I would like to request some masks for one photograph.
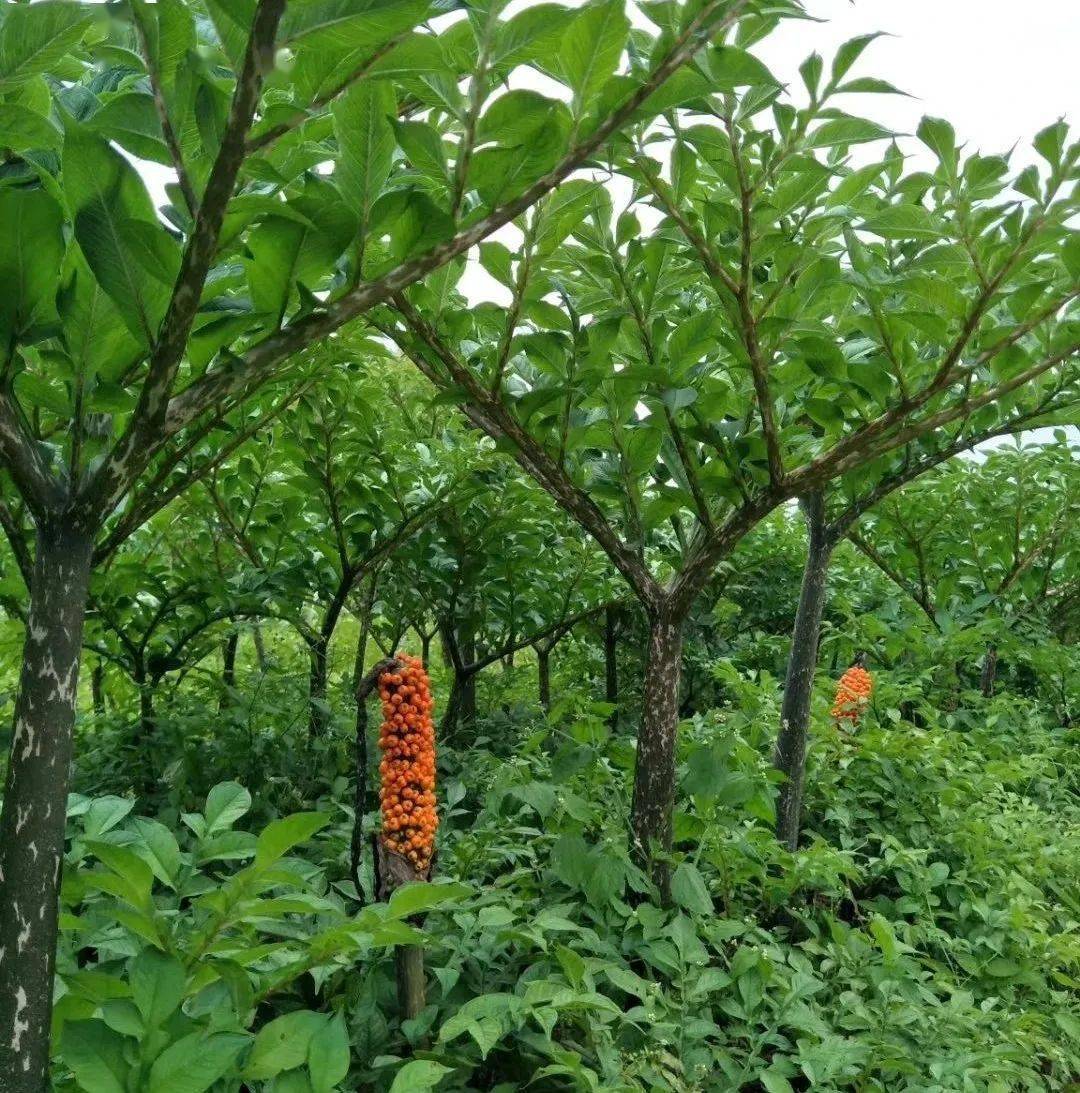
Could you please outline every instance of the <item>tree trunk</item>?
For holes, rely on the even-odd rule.
[[[545,712],[550,711],[551,705],[550,682],[550,650],[538,645],[536,648],[537,660],[539,701],[541,706]]]
[[[997,645],[988,642],[983,662],[980,683],[981,691],[984,697],[990,697],[994,694],[998,657]]]
[[[605,610],[604,647],[605,665],[605,700],[612,705],[617,705],[618,701],[617,644],[617,623],[616,608],[610,604]]]
[[[137,766],[132,776],[133,790],[144,797],[153,791],[155,783],[155,731],[156,721],[153,696],[153,682],[147,673],[145,662],[141,657],[134,665],[133,678],[138,691],[139,707],[139,717],[135,729],[132,749],[136,759]]]
[[[675,751],[678,720],[678,702],[683,638],[681,618],[674,618],[662,609],[650,622],[642,701],[642,720],[638,735],[631,819],[632,853],[638,864],[648,870],[665,904],[670,902],[670,863],[668,859],[672,844],[672,818],[675,794]]]
[[[91,680],[92,702],[95,715],[100,718],[105,716],[106,710],[104,691],[104,662],[99,657],[95,662],[91,674]]]
[[[773,758],[774,766],[786,776],[780,786],[777,804],[776,833],[778,840],[792,852],[796,849],[799,835],[813,684],[817,660],[821,623],[826,596],[827,574],[833,548],[824,525],[824,501],[819,493],[801,500],[808,526],[809,541],[785,681],[780,726]]]
[[[328,643],[321,635],[310,642],[309,649],[310,658],[309,679],[309,738],[313,740],[323,735],[327,726],[327,677]]]
[[[88,536],[70,529],[45,524],[38,530],[30,608],[0,826],[0,1085],[6,1093],[42,1093],[47,1088],[50,1028],[58,915],[57,899],[64,845],[66,809],[81,646],[93,544]]]
[[[429,669],[430,655],[430,648],[433,635],[429,633],[420,633],[421,647],[421,660],[425,671]]]
[[[466,672],[461,682],[461,690],[458,714],[458,721],[462,723],[469,723],[475,718],[477,709],[476,696],[476,672]],[[476,645],[475,634],[470,631],[459,639],[463,662],[467,665],[473,664],[476,660]]]
[[[235,672],[239,635],[238,631],[233,631],[225,641],[222,652],[223,660],[222,680],[223,690],[219,703],[219,709],[224,709],[229,703],[231,699],[230,693],[235,687],[236,676]]]

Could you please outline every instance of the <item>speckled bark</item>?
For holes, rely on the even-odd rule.
[[[672,843],[672,818],[675,790],[675,749],[678,719],[678,704],[683,636],[681,621],[662,611],[651,621],[642,700],[642,720],[638,736],[631,820],[632,851],[636,861],[649,872],[665,903],[670,901],[670,865],[668,859]]]
[[[48,524],[39,529],[29,615],[0,828],[0,1088],[6,1093],[42,1093],[46,1089],[57,919],[57,896],[61,869],[79,663],[92,547],[89,538]]]
[[[819,494],[802,500],[809,533],[809,541],[785,682],[780,726],[773,758],[774,766],[785,775],[777,801],[776,833],[778,840],[791,850],[797,847],[800,828],[812,693],[826,589],[828,567],[834,545],[824,526],[824,504]]]

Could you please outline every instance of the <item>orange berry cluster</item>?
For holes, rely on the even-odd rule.
[[[870,673],[862,667],[856,666],[847,669],[840,679],[831,712],[832,717],[838,720],[850,720],[853,726],[857,721],[862,710],[868,703],[872,692],[873,682]]]
[[[399,671],[385,672],[379,677],[379,693],[382,701],[383,721],[380,729],[379,746],[384,754],[380,763],[381,789],[382,837],[385,847],[409,861],[419,873],[430,865],[438,821],[436,812],[434,726],[431,714],[433,707],[428,676],[420,659],[399,653],[394,658],[403,666]]]

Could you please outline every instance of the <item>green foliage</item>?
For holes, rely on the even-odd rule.
[[[401,888],[392,901],[356,910],[327,880],[323,869],[292,853],[326,827],[329,817],[315,813],[296,814],[273,821],[257,835],[234,827],[252,805],[249,792],[233,782],[213,788],[201,813],[183,814],[187,832],[179,835],[158,820],[131,815],[132,803],[120,798],[71,798],[69,869],[63,892],[58,982],[61,989],[54,1016],[61,1061],[56,1088],[105,1093],[153,1090],[162,1093],[197,1093],[236,1086],[240,1079],[266,1089],[301,1088],[323,1093],[342,1088],[350,1066],[350,1045],[342,1013],[342,983],[356,963],[401,944],[423,943],[424,936],[406,919],[462,899],[470,890],[454,883]],[[308,980],[333,1001],[322,1011],[298,1007]],[[279,1016],[265,1019],[279,999],[289,999]]]

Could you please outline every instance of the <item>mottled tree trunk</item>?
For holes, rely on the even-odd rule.
[[[106,712],[104,689],[104,661],[98,657],[93,667],[91,674],[91,688],[93,709],[97,717],[103,717]]]
[[[617,705],[618,701],[617,642],[617,622],[616,607],[609,605],[605,610],[604,647],[605,665],[605,700],[613,705]]]
[[[30,608],[0,827],[0,1087],[7,1093],[42,1093],[47,1087],[49,1041],[58,914],[57,901],[65,833],[65,821],[80,654],[92,550],[90,538],[67,528],[43,525],[38,532]]]
[[[222,677],[223,690],[219,704],[219,709],[224,709],[231,701],[230,692],[235,689],[236,677],[236,664],[239,636],[238,631],[233,631],[225,641],[222,651],[223,662]]]
[[[799,837],[813,684],[817,661],[822,616],[826,597],[827,574],[833,546],[824,524],[824,501],[819,493],[801,500],[808,527],[808,547],[785,681],[780,726],[773,758],[774,766],[786,776],[780,786],[777,804],[776,833],[778,840],[790,850],[796,849]]]
[[[327,726],[327,712],[328,642],[320,635],[309,643],[309,738],[313,740],[323,735]]]
[[[550,711],[551,705],[550,680],[550,651],[542,646],[536,646],[537,657],[538,691],[540,704],[545,712]]]
[[[458,721],[462,723],[468,723],[475,719],[477,710],[476,691],[476,672],[465,672],[460,685],[461,689],[458,713]],[[470,666],[476,661],[476,644],[475,635],[471,630],[459,638],[463,663]]]
[[[637,863],[649,871],[664,903],[670,902],[670,864],[668,860],[672,844],[672,817],[675,793],[675,751],[678,720],[678,704],[683,636],[681,618],[676,619],[663,609],[651,619],[642,700],[642,720],[638,735],[631,821],[632,852]]]
[[[990,697],[994,694],[998,659],[998,653],[996,645],[992,643],[988,643],[985,654],[982,667],[980,685],[983,696]]]

